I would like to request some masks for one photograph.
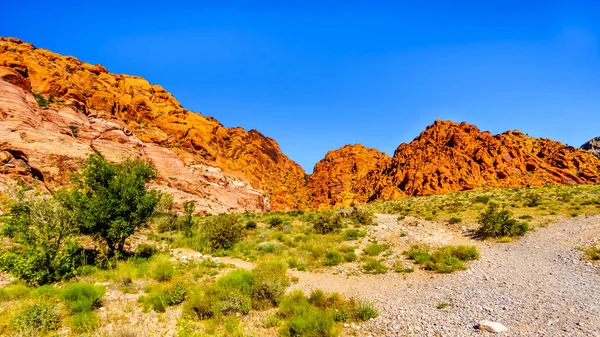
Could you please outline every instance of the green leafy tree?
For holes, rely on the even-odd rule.
[[[64,192],[58,192],[54,197],[46,195],[38,195],[20,188],[8,204],[8,216],[2,228],[3,235],[11,238],[16,245],[12,249],[0,252],[0,269],[10,272],[31,284],[43,284],[70,278],[76,275],[76,269],[82,262],[82,252],[75,240],[78,229],[70,210],[62,206],[57,199],[64,196]]]
[[[90,235],[107,246],[109,258],[113,256],[118,252],[123,253],[126,239],[139,229],[147,225],[147,221],[154,214],[161,197],[160,192],[148,189],[146,184],[157,177],[155,170],[151,164],[145,161],[128,159],[118,164],[112,164],[99,154],[92,154],[84,164],[82,172],[73,176],[75,188],[62,197],[63,204],[74,212],[82,233]]]
[[[193,228],[194,224],[193,217],[193,213],[195,209],[195,203],[192,201],[188,201],[184,203],[184,213],[182,225],[183,230],[186,237],[192,237],[193,233]]]

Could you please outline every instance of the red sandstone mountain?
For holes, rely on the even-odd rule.
[[[136,76],[111,74],[103,67],[82,62],[72,57],[59,55],[13,38],[1,38],[0,43],[0,80],[0,128],[0,174],[4,174],[4,179],[36,176],[43,179],[46,186],[51,189],[65,183],[70,173],[77,169],[79,161],[91,151],[98,151],[114,161],[131,155],[151,159],[161,174],[160,185],[183,199],[192,198],[202,200],[203,209],[210,212],[254,210],[277,209],[293,209],[307,206],[306,176],[302,168],[282,153],[275,141],[254,130],[248,131],[241,128],[227,128],[214,119],[183,109],[178,101],[161,87]],[[34,99],[33,93],[54,101],[47,107],[39,107]],[[73,134],[72,128],[77,128],[77,135]]]
[[[382,161],[372,154],[369,160],[367,154],[360,156],[345,156],[341,150],[329,152],[325,160],[316,165],[314,173],[310,178],[311,185],[320,187],[319,195],[327,195],[329,203],[342,204],[357,200],[362,202],[397,198],[406,195],[418,195],[437,194],[479,188],[533,186],[548,184],[584,184],[600,182],[600,160],[587,151],[580,150],[549,139],[540,139],[527,136],[518,131],[510,131],[497,135],[480,131],[476,126],[465,123],[455,123],[448,121],[436,121],[411,142],[407,144],[401,144],[396,150],[392,158],[382,170]],[[368,162],[374,168],[368,172],[363,171],[351,179],[358,179],[358,183],[353,182],[350,196],[344,189],[334,188],[326,183],[328,179],[345,177],[337,172],[353,166],[356,162],[366,167]],[[332,186],[348,186],[349,178]],[[314,199],[317,205],[323,204],[322,199]],[[335,158],[347,158],[350,162],[343,160]]]
[[[213,118],[185,110],[171,94],[139,77],[109,73],[104,67],[82,62],[72,57],[59,55],[16,39],[0,38],[0,187],[12,181],[27,181],[51,191],[68,183],[68,177],[88,154],[95,150],[114,162],[131,156],[151,160],[161,175],[154,187],[173,193],[176,201],[195,200],[199,210],[211,213],[347,206],[351,204],[390,199],[411,195],[423,195],[482,188],[551,184],[583,184],[600,182],[600,160],[590,153],[547,139],[529,137],[517,131],[493,135],[468,124],[437,120],[409,144],[400,144],[391,159],[387,154],[358,145],[349,145],[330,152],[317,165],[308,179],[302,168],[282,153],[275,141],[253,130],[225,127]]]

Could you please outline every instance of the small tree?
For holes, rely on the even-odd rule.
[[[194,224],[193,217],[193,213],[195,209],[195,203],[192,201],[188,201],[184,203],[184,213],[182,225],[183,230],[186,237],[192,237],[193,233],[193,228]]]
[[[160,198],[160,192],[146,188],[147,183],[156,177],[156,172],[150,163],[140,160],[134,160],[128,159],[118,164],[112,164],[99,154],[92,154],[84,164],[82,173],[74,175],[75,188],[65,195],[61,200],[66,207],[74,211],[82,233],[88,234],[106,245],[110,257],[114,256],[116,252],[124,252],[124,246],[126,239],[142,227],[146,225],[148,220],[154,213]]]
[[[230,249],[238,242],[239,242],[242,236],[244,226],[241,224],[239,216],[232,214],[223,214],[214,216],[208,217],[204,223],[201,229],[202,234],[212,250],[226,249]]]
[[[480,214],[479,218],[480,228],[477,230],[476,235],[482,238],[497,237],[501,237],[506,236],[511,237],[524,235],[528,229],[527,223],[520,223],[516,220],[512,218],[510,212],[505,209],[500,210],[498,204],[494,203],[490,203],[485,211]]]
[[[64,192],[60,192],[54,197],[27,193],[22,189],[15,193],[15,197],[8,205],[8,218],[3,227],[2,233],[11,238],[17,246],[8,251],[0,252],[0,268],[9,272],[31,284],[43,284],[69,278],[75,276],[76,269],[82,262],[81,250],[75,239],[78,229],[71,211],[61,205],[56,199]]]
[[[329,211],[325,212],[321,212],[313,221],[313,227],[316,232],[320,234],[327,234],[332,232],[342,227],[342,217],[340,214]]]

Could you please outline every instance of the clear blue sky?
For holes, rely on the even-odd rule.
[[[17,37],[38,46],[105,66],[112,72],[140,75],[172,92],[186,108],[216,117],[225,125],[256,129],[278,141],[283,151],[309,171],[329,151],[350,143],[359,143],[391,153],[400,143],[410,141],[436,119],[463,120],[495,133],[515,128],[536,137],[547,137],[577,146],[600,133],[600,1],[412,1],[366,1],[122,1],[30,1],[25,5],[17,1],[3,2],[0,35]]]

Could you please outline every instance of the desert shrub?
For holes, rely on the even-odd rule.
[[[165,287],[160,287],[151,291],[148,295],[140,296],[137,301],[141,302],[145,309],[151,308],[157,312],[164,312],[168,306],[181,304],[185,299],[187,293],[187,289],[183,283],[174,283],[176,284]]]
[[[531,192],[524,195],[523,200],[524,205],[528,207],[535,207],[541,205],[542,201],[542,196],[536,193]]]
[[[374,213],[368,210],[367,209],[354,207],[352,212],[351,215],[352,219],[357,223],[361,225],[368,226],[376,225]]]
[[[480,203],[487,204],[491,198],[491,196],[487,195],[479,195],[481,196],[476,196],[474,200],[475,203]]]
[[[387,272],[388,268],[383,262],[382,260],[378,260],[370,257],[366,257],[364,261],[362,268],[365,273],[374,274],[382,274]]]
[[[475,246],[446,246],[436,249],[432,254],[427,247],[415,245],[405,254],[411,259],[415,261],[415,263],[422,265],[427,270],[436,271],[442,273],[451,273],[458,270],[462,270],[466,268],[464,262],[472,261],[479,258],[479,253]]]
[[[258,249],[261,251],[265,253],[275,253],[280,251],[282,247],[281,243],[280,243],[276,241],[269,241],[265,242],[261,242],[258,246]]]
[[[462,219],[459,217],[451,217],[448,222],[450,223],[448,224],[457,224],[462,222]]]
[[[404,264],[397,262],[394,266],[394,271],[398,273],[410,273],[414,272],[414,269],[410,266],[405,266]]]
[[[583,250],[586,258],[591,261],[600,261],[600,248],[592,247],[588,248]]]
[[[51,298],[58,297],[62,294],[61,290],[51,285],[44,285],[36,288],[32,291],[32,295],[35,297],[40,298]]]
[[[340,214],[332,212],[321,212],[313,221],[313,228],[317,233],[322,234],[327,234],[332,232],[342,227],[342,217]]]
[[[344,252],[344,261],[349,262],[353,262],[357,260],[358,258],[355,252],[353,251],[347,251],[349,252]]]
[[[45,98],[42,94],[33,92],[32,93],[36,101],[40,107],[46,107],[50,103],[48,99]]]
[[[367,233],[363,230],[353,229],[348,229],[343,232],[344,236],[344,240],[356,240],[359,238],[365,237]]]
[[[378,310],[371,304],[367,302],[360,302],[355,310],[355,314],[354,315],[356,320],[365,321],[378,316]]]
[[[62,298],[69,302],[69,308],[72,314],[91,311],[100,304],[102,298],[105,292],[105,288],[101,286],[96,286],[89,283],[73,283],[75,284],[70,284],[62,291]]]
[[[58,310],[57,312],[56,303],[45,301],[39,301],[28,304],[18,312],[13,321],[13,323],[18,330],[26,335],[36,336],[45,333],[58,329],[60,320]]]
[[[512,218],[510,212],[505,209],[500,210],[498,204],[491,203],[485,211],[480,214],[478,219],[481,226],[479,228],[476,232],[476,235],[482,238],[499,237],[508,236],[506,237],[523,236],[527,231],[529,226],[525,223],[520,223],[516,220]]]
[[[336,327],[335,322],[332,315],[322,310],[313,309],[296,315],[295,315],[288,319],[279,331],[280,336],[287,337],[333,337],[339,335],[339,328]]]
[[[325,255],[325,260],[323,261],[323,265],[326,266],[334,266],[338,265],[343,262],[343,258],[341,253],[337,251],[333,250],[329,251],[327,251]]]
[[[86,311],[84,312],[79,312],[72,315],[69,319],[69,323],[74,332],[81,334],[89,334],[95,331],[99,323],[99,319],[96,313],[92,311]]]
[[[274,215],[276,216],[271,216],[271,217],[266,220],[268,221],[266,221],[270,228],[281,228],[284,224],[286,222],[284,218],[280,216]]]
[[[0,301],[12,300],[16,299],[20,299],[28,297],[32,290],[32,289],[23,284],[16,283],[18,284],[13,284],[0,289]]]
[[[155,245],[147,244],[141,244],[139,245],[138,245],[135,252],[135,256],[147,259],[158,253],[158,249]]]
[[[253,230],[257,228],[257,223],[255,221],[251,220],[250,220],[246,222],[245,228],[249,230]]]
[[[220,313],[219,308],[218,298],[214,296],[213,288],[208,288],[204,289],[195,289],[189,293],[184,302],[182,312],[184,317],[198,319],[202,320],[211,318]]]
[[[268,315],[262,320],[262,324],[264,328],[270,328],[274,327],[279,326],[280,322],[280,320],[278,316],[276,315]]]
[[[370,256],[377,256],[387,249],[389,249],[389,245],[381,245],[377,243],[373,243],[364,248],[365,255],[366,254]]]
[[[106,247],[109,257],[113,256],[118,252],[124,254],[125,240],[139,229],[147,225],[148,220],[155,214],[155,210],[161,198],[160,192],[148,188],[146,184],[157,176],[155,169],[149,162],[128,159],[118,164],[112,164],[99,154],[92,154],[83,165],[83,172],[73,175],[74,188],[70,192],[62,194],[60,198],[63,205],[73,213],[82,233],[88,234]]]
[[[239,216],[234,214],[224,214],[215,216],[208,217],[202,226],[201,230],[204,237],[209,244],[211,249],[215,250],[232,248],[242,237],[243,229],[243,225],[241,224]]]
[[[258,265],[253,269],[254,281],[252,292],[253,306],[259,308],[271,305],[278,305],[287,288],[290,284],[286,271],[287,268],[285,264],[280,262],[265,262]]]
[[[280,336],[337,336],[340,331],[340,326],[338,322],[357,321],[364,321],[377,316],[378,312],[370,303],[358,301],[353,299],[347,300],[337,293],[326,294],[322,291],[317,289],[312,292],[308,298],[300,291],[296,290],[287,295],[283,298],[279,307],[278,314],[279,318],[284,320],[280,330]]]
[[[175,269],[171,261],[166,258],[157,259],[152,268],[151,273],[153,279],[159,282],[163,282],[171,280],[175,273]]]

